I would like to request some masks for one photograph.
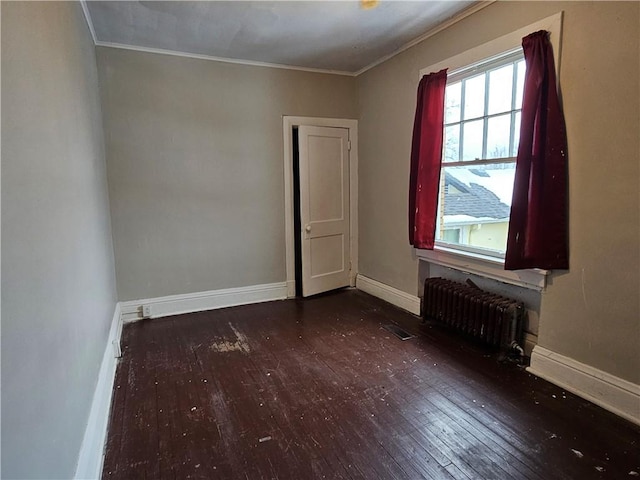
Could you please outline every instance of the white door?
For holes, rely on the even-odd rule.
[[[304,297],[349,285],[350,281],[349,180],[349,146],[348,129],[310,126],[299,126],[300,190],[302,270],[302,291]]]

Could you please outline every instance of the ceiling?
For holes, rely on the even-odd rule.
[[[145,49],[157,49],[236,61],[255,62],[356,74],[386,58],[476,3],[468,0],[462,1],[403,1],[383,0],[373,9],[363,9],[359,1],[87,1],[84,5],[88,10],[88,18],[98,45],[114,44]]]

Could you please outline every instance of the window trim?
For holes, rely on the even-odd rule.
[[[562,11],[510,33],[439,62],[421,69],[419,73],[419,79],[431,72],[448,68],[453,74],[468,66],[476,65],[484,59],[488,60],[492,58],[513,50],[521,46],[522,37],[539,30],[546,30],[551,33],[550,40],[554,51],[555,65],[557,78],[559,78],[561,58]]]
[[[468,66],[477,66],[484,58],[488,61],[495,60],[520,46],[524,36],[539,30],[546,30],[550,32],[550,41],[553,47],[557,81],[560,77],[562,24],[563,11],[552,15],[505,35],[420,70],[419,79],[429,73],[448,68],[452,73],[456,73]],[[504,271],[504,259],[497,257],[454,249],[441,245],[437,242],[434,250],[414,249],[417,257],[421,260],[494,279],[504,282],[540,291],[544,290],[546,286],[546,278],[550,271],[538,269],[529,269],[514,271]]]
[[[523,58],[523,54],[521,46],[517,46],[506,50],[490,57],[481,59],[478,61],[450,71],[448,73],[448,78],[452,82],[456,82],[466,78],[471,77],[478,73],[498,68],[503,65],[519,59]]]
[[[455,269],[464,272],[478,275],[506,283],[539,291],[543,291],[546,287],[546,278],[549,274],[550,270],[534,269],[528,269],[513,271],[504,271],[504,260],[496,257],[454,249],[436,245],[435,250],[414,249],[419,260]]]

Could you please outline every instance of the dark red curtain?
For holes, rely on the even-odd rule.
[[[443,142],[444,100],[447,76],[444,68],[439,72],[423,76],[418,86],[417,101],[414,124],[412,144],[409,195],[409,238],[410,244],[417,248],[433,249],[436,224]]]
[[[505,270],[512,270],[528,268],[557,269],[568,269],[567,148],[565,123],[557,92],[553,52],[547,31],[538,31],[523,38],[523,47],[526,66],[519,146],[518,150],[512,203],[505,261]]]

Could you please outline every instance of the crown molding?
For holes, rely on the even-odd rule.
[[[246,60],[212,56],[200,54],[187,53],[164,49],[160,49],[108,42],[96,41],[95,46],[114,48],[149,53],[182,57],[233,64],[290,70],[314,73],[348,76],[352,77],[356,75],[351,72],[304,67]]]
[[[94,27],[87,4],[86,0],[80,0],[80,4],[89,30],[94,44],[95,46],[97,43],[97,39]]]

